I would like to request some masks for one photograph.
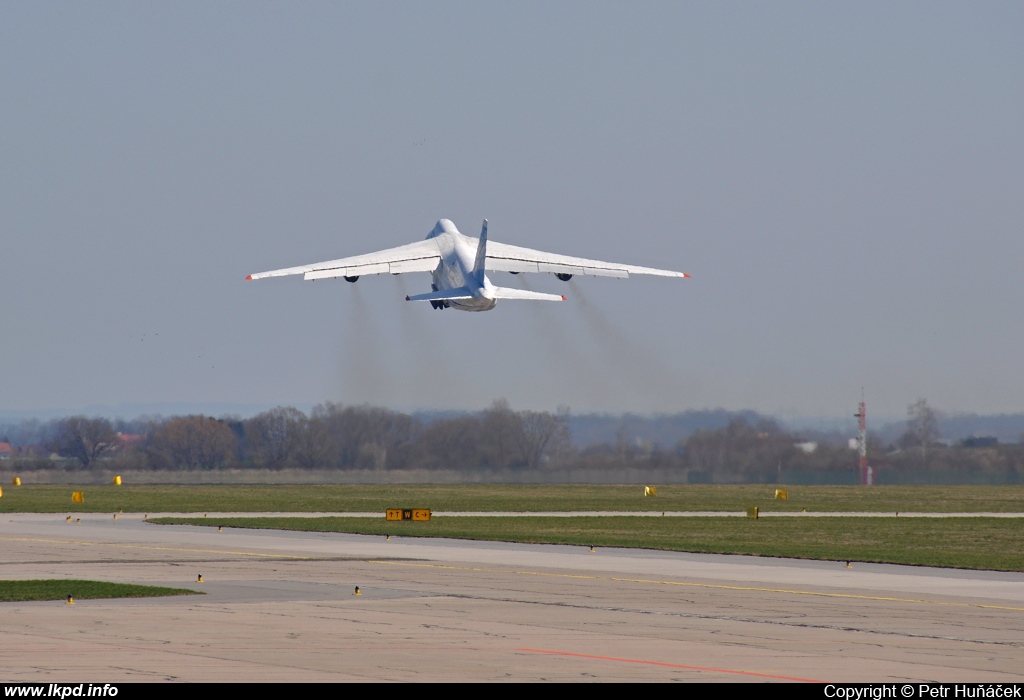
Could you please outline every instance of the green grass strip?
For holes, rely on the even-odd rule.
[[[0,580],[0,602],[66,600],[70,594],[76,600],[87,599],[135,598],[200,594],[200,591],[185,589],[73,579],[48,579],[44,580]]]
[[[673,551],[899,564],[983,570],[1024,571],[1024,522],[1018,519],[994,518],[787,518],[753,519],[730,517],[622,517],[434,517],[430,522],[392,522],[362,518],[294,518],[158,519],[159,523],[401,536],[446,538],[607,547],[623,547]]]
[[[118,512],[150,513],[159,512],[382,512],[388,508],[429,508],[435,511],[704,511],[737,512],[756,505],[763,511],[854,512],[1024,512],[1024,486],[787,486],[789,500],[775,500],[775,485],[656,485],[658,497],[644,498],[642,485],[537,484],[415,485],[262,485],[72,486],[32,485],[26,475],[22,487],[4,486],[0,513],[24,512],[57,513]],[[72,491],[84,492],[84,504],[71,503]]]

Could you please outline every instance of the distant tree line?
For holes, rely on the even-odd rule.
[[[812,443],[807,436],[784,429],[772,419],[737,415],[723,427],[698,429],[667,448],[631,437],[624,424],[614,439],[580,448],[570,440],[568,411],[514,411],[505,400],[497,400],[485,411],[426,419],[378,407],[323,403],[307,414],[293,407],[277,407],[247,419],[196,415],[122,421],[76,416],[41,423],[33,420],[5,428],[20,446],[13,459],[3,460],[12,468],[199,470],[236,469],[383,470],[480,470],[637,469],[686,471],[690,482],[725,483],[775,483],[795,478],[852,481],[857,472],[857,453],[839,436],[820,436]],[[1024,444],[998,444],[991,440],[967,440],[953,446],[940,442],[934,412],[921,399],[909,407],[905,433],[889,445],[869,436],[868,459],[877,472],[905,482],[915,474],[939,474],[978,478],[996,475],[1011,481],[1024,477]]]
[[[54,466],[54,455],[72,462],[76,468],[90,469],[102,462],[115,462],[132,468],[178,470],[239,468],[274,469],[534,469],[547,465],[570,448],[565,413],[514,411],[501,399],[483,412],[425,422],[403,413],[373,406],[344,406],[328,402],[317,406],[307,415],[294,407],[278,407],[247,419],[193,415],[125,422],[79,416],[21,426],[19,438],[37,441],[23,445],[14,461],[26,466]]]

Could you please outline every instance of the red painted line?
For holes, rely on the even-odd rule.
[[[792,681],[814,683],[825,683],[825,681],[819,680],[738,670],[678,664],[663,662],[594,655],[561,651],[525,648],[517,648],[516,651],[574,657],[607,661],[613,661],[694,670],[733,674]]]

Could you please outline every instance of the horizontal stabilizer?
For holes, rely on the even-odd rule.
[[[515,288],[495,287],[490,290],[492,298],[497,299],[539,300],[556,301],[563,301],[567,298],[561,295],[535,292]]]
[[[437,291],[421,294],[409,296],[405,297],[407,301],[429,301],[452,300],[467,299],[472,298],[472,295],[467,287],[463,286],[458,288]]]

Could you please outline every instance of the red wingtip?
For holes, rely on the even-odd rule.
[[[562,295],[561,298],[564,301],[568,300],[566,299],[568,298],[564,295]]]
[[[683,273],[683,277],[686,278],[691,278],[691,275],[686,273]]]
[[[250,274],[251,275],[247,275],[246,279],[247,281],[251,281],[252,279],[252,275]]]

